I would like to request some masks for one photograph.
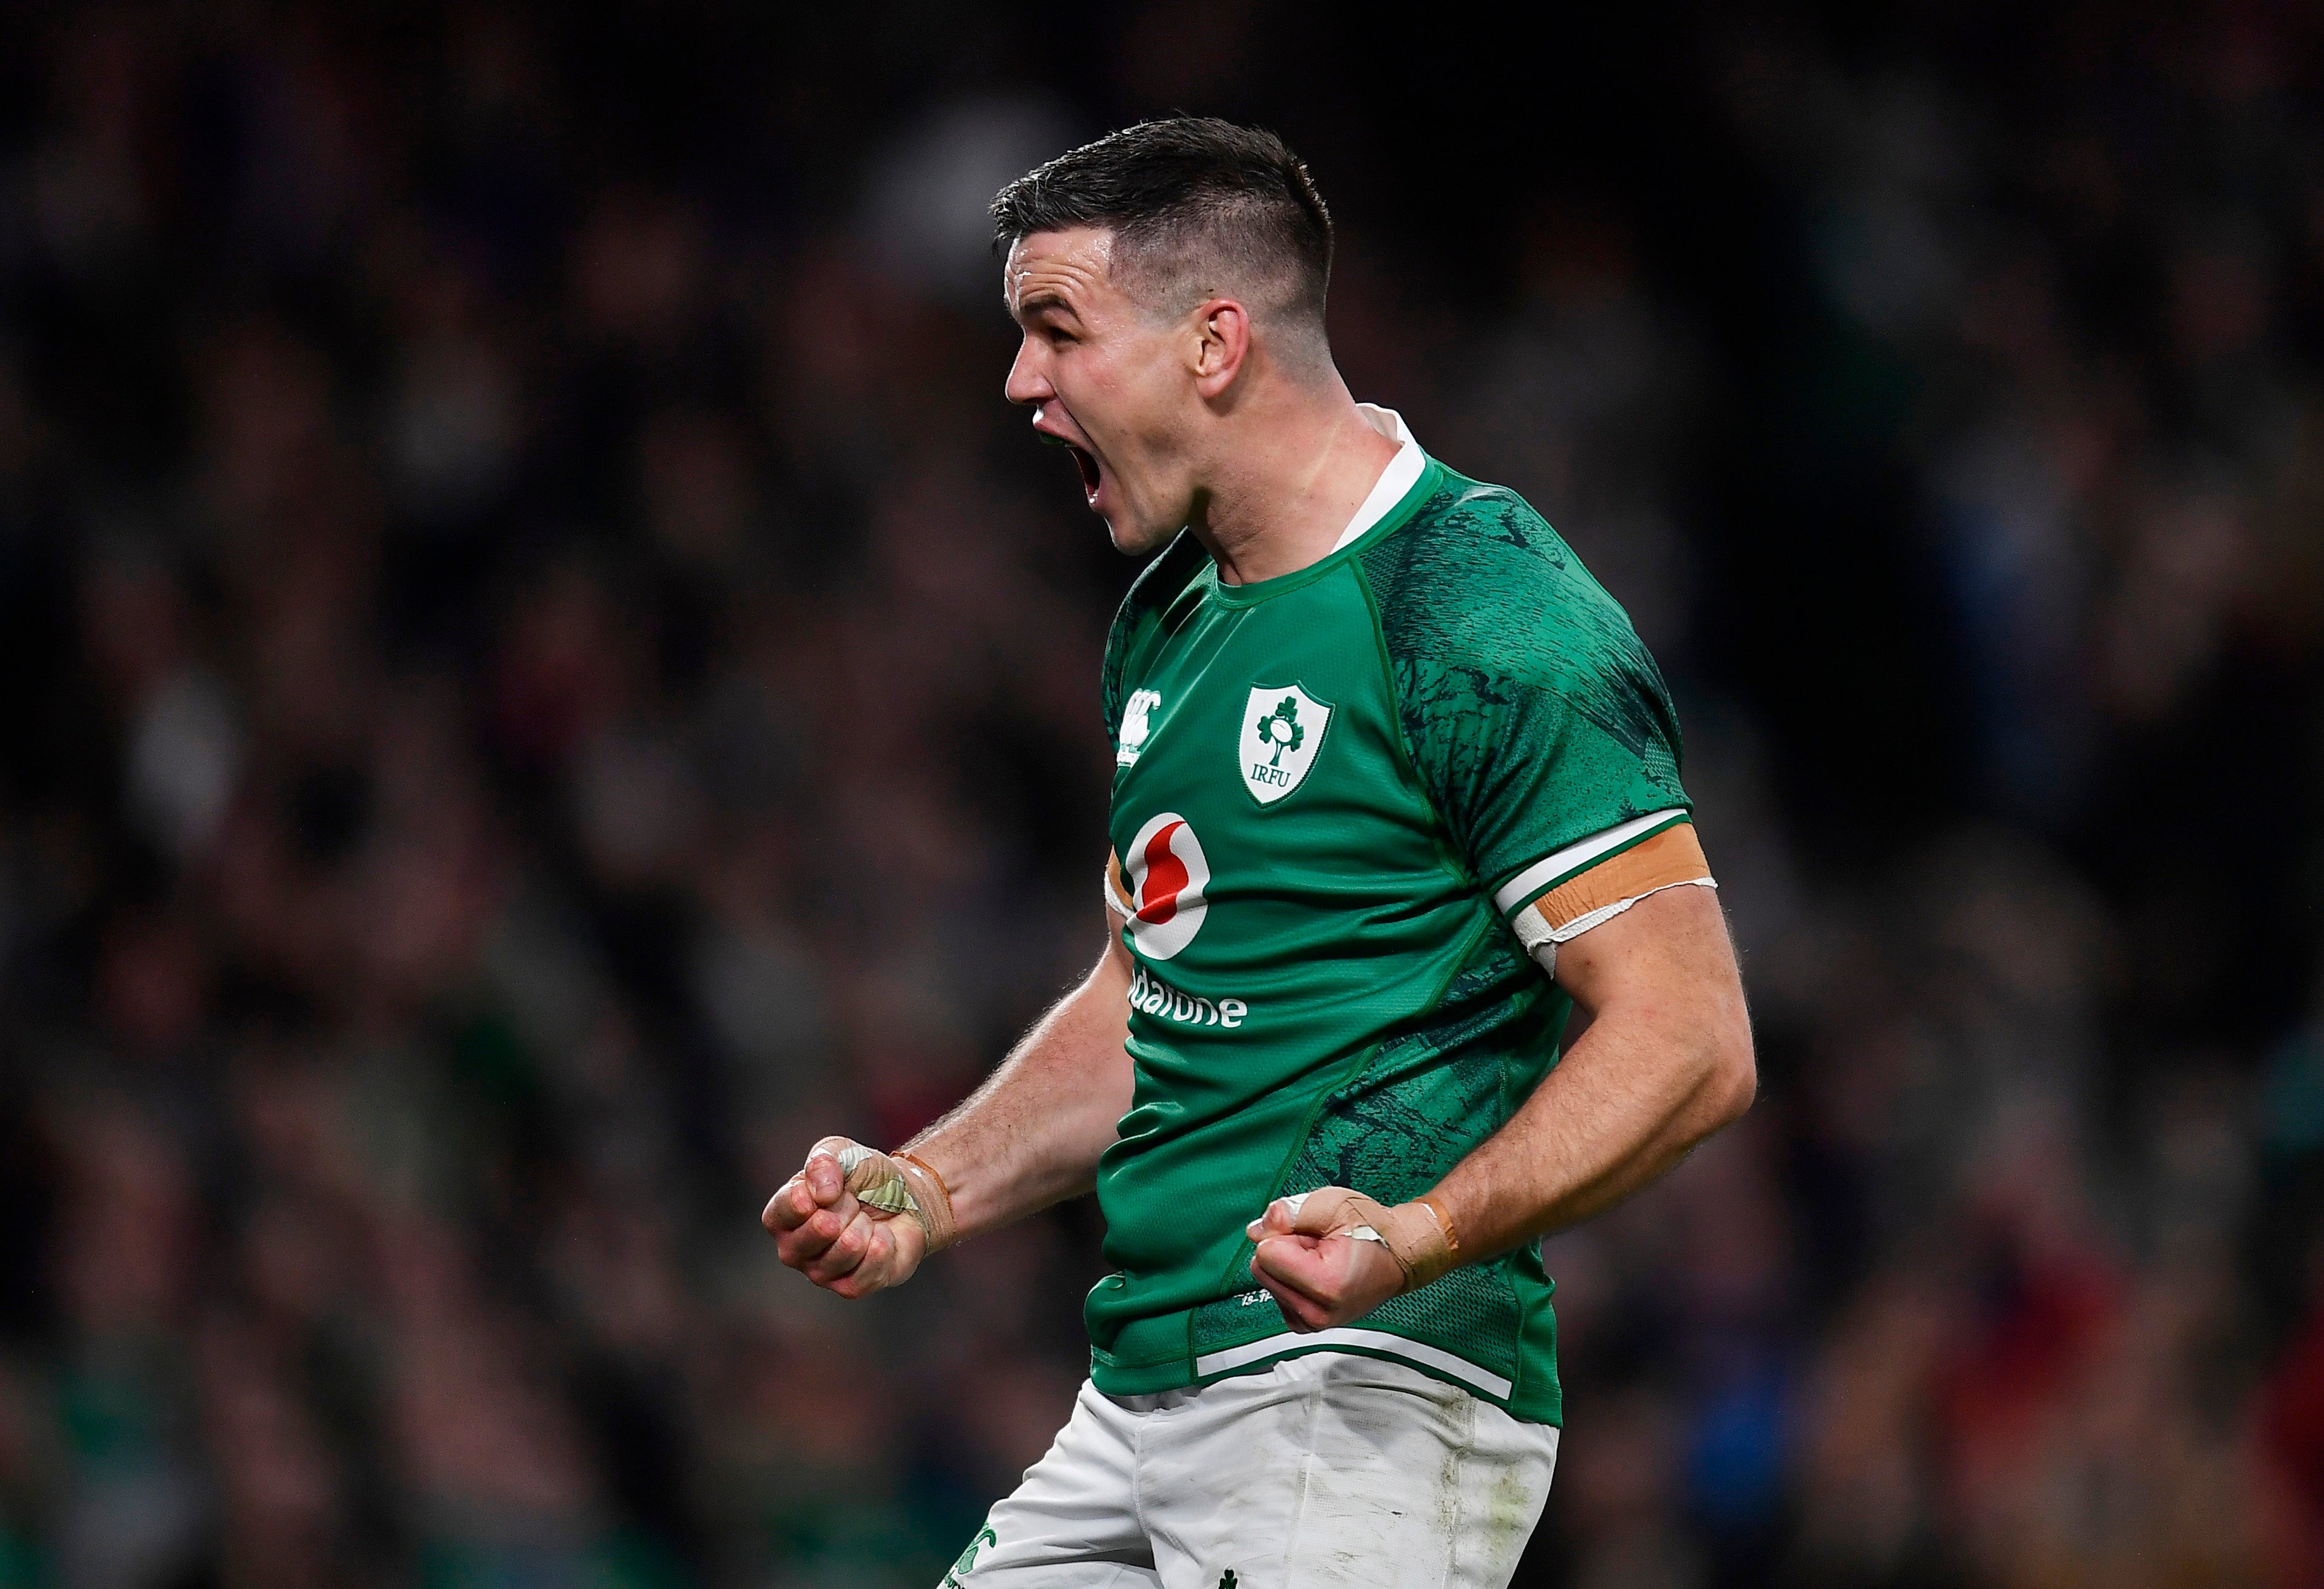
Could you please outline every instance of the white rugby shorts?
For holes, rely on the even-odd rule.
[[[1362,1584],[1376,1589],[1504,1589],[1547,1498],[1560,1438],[1556,1428],[1520,1421],[1485,1401],[1397,1363],[1323,1351],[1199,1388],[1138,1397],[1107,1397],[1084,1382],[1069,1421],[1013,1494],[999,1502],[942,1584],[947,1589],[1314,1589]]]

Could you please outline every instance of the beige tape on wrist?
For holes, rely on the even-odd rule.
[[[1320,1236],[1339,1235],[1382,1245],[1404,1273],[1402,1291],[1408,1292],[1425,1285],[1460,1265],[1458,1245],[1449,1217],[1436,1205],[1425,1199],[1388,1206],[1347,1188],[1329,1187],[1287,1198],[1296,1233]]]
[[[862,1206],[887,1217],[909,1217],[922,1226],[930,1254],[952,1244],[957,1235],[947,1187],[934,1169],[912,1155],[886,1153],[852,1142],[829,1149],[838,1162],[846,1189]]]

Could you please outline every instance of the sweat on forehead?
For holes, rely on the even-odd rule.
[[[1039,234],[1017,240],[1011,246],[1004,268],[1004,299],[1012,312],[1019,312],[1027,303],[1055,296],[1077,305],[1092,288],[1111,282],[1111,234],[1100,229],[1077,228],[1067,231]]]

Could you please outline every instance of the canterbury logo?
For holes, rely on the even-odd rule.
[[[1117,747],[1117,764],[1123,767],[1134,765],[1151,732],[1150,714],[1161,705],[1162,698],[1158,692],[1140,690],[1132,693],[1127,700]]]

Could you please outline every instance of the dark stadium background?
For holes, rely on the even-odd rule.
[[[1130,575],[999,390],[1010,346],[979,209],[1000,179],[1090,133],[1176,107],[1272,124],[1311,161],[1342,225],[1333,331],[1357,395],[1397,406],[1450,464],[1526,491],[1633,611],[1681,700],[1702,831],[1746,953],[1765,1076],[1757,1110],[1635,1206],[1554,1244],[1571,1401],[1563,1470],[1519,1582],[1599,1589],[1737,1584],[2133,1586],[2324,1584],[2324,29],[2311,6],[1598,7],[1536,15],[1359,5],[425,7],[232,4],[9,6],[0,42],[0,1586],[928,1584],[1063,1417],[1082,1363],[1076,1302],[1097,1267],[1092,1212],[1077,1207],[936,1262],[907,1291],[847,1309],[778,1270],[755,1211],[817,1134],[897,1140],[958,1094],[1095,951],[1106,768],[1094,679],[1104,619]]]

